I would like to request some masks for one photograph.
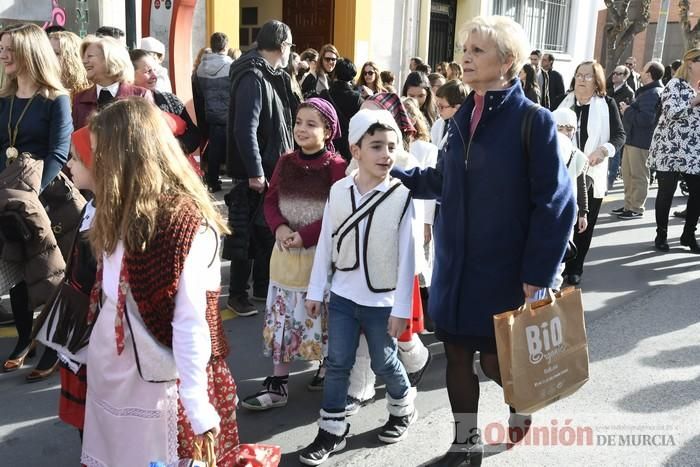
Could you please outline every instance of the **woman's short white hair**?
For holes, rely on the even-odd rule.
[[[100,37],[90,35],[85,37],[81,45],[81,57],[83,57],[87,48],[91,45],[96,45],[102,50],[105,60],[107,76],[117,82],[125,82],[132,83],[134,79],[134,69],[128,51],[124,45],[116,39],[108,36]]]
[[[501,16],[479,16],[472,19],[463,25],[460,31],[460,40],[463,45],[471,34],[477,33],[494,41],[497,46],[502,63],[505,63],[508,58],[512,56],[513,62],[511,66],[503,76],[509,80],[513,79],[519,72],[529,56],[530,50],[529,39],[521,25],[509,17]]]

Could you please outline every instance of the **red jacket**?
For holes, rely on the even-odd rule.
[[[73,98],[73,102],[72,113],[74,128],[78,129],[85,126],[91,114],[97,110],[97,96],[96,85],[93,86],[77,94]],[[123,82],[119,86],[116,97],[118,99],[133,96],[138,96],[143,97],[153,103],[153,98],[152,94],[149,90]]]

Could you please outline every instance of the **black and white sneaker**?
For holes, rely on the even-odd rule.
[[[305,465],[316,466],[321,464],[327,460],[329,456],[344,449],[346,445],[346,437],[349,431],[349,423],[343,436],[334,435],[320,428],[316,437],[312,443],[301,451],[299,455],[299,461]]]
[[[360,400],[351,396],[347,396],[346,403],[346,410],[345,414],[347,418],[348,417],[356,414],[359,412],[360,408],[365,406],[374,401],[374,399],[372,398],[364,400]]]
[[[643,217],[643,214],[629,210],[625,210],[625,211],[618,215],[618,218],[624,220],[630,220],[639,218]]]
[[[425,372],[429,366],[432,360],[432,356],[428,350],[428,357],[423,367],[417,371],[407,375],[411,386],[416,388],[421,381]]]
[[[619,207],[621,208],[614,209],[610,212],[613,214],[617,215],[622,214],[625,210],[625,208],[623,207]]]
[[[418,413],[414,407],[414,411],[409,415],[400,417],[398,416],[390,415],[388,420],[382,428],[378,436],[380,441],[390,444],[398,442],[405,438],[408,432],[408,427],[417,419]]]

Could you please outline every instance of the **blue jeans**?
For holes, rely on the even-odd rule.
[[[615,155],[611,158],[609,162],[608,173],[608,190],[611,190],[616,179],[620,168],[622,156],[623,149],[619,149],[621,150],[616,151]]]
[[[350,371],[354,364],[361,330],[363,331],[367,340],[371,361],[371,367],[376,375],[381,376],[386,385],[387,393],[394,399],[400,399],[406,396],[410,388],[410,384],[404,368],[398,359],[396,339],[388,335],[387,328],[391,307],[370,307],[359,305],[350,300],[332,293],[329,302],[328,335],[329,345],[323,395],[322,410],[334,413],[344,412],[348,392]]]

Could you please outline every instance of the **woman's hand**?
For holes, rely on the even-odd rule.
[[[303,246],[303,242],[302,238],[298,232],[292,232],[290,236],[285,240],[284,244],[283,244],[285,248],[289,249],[290,248],[302,248]]]
[[[523,283],[523,291],[526,299],[528,299],[533,298],[536,292],[542,288],[542,287],[537,286],[528,284],[527,283]]]
[[[404,318],[394,317],[396,316],[390,316],[388,320],[388,325],[387,330],[388,334],[392,337],[397,338],[406,330],[408,320]]]
[[[285,243],[294,232],[285,224],[278,226],[275,232],[276,241],[280,249],[286,249]]]
[[[578,233],[582,233],[586,230],[588,225],[587,216],[586,217],[585,215],[578,218],[577,227],[577,231]]]
[[[588,155],[589,165],[591,166],[595,166],[603,162],[607,156],[607,152],[604,147],[601,146]]]

